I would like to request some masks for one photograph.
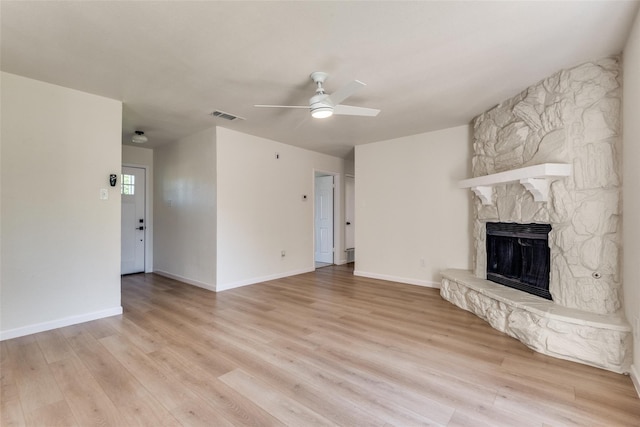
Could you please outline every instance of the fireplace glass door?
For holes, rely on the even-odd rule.
[[[551,229],[551,225],[545,224],[486,223],[487,233],[486,245],[487,253],[487,279],[494,282],[517,289],[551,300],[552,298],[549,292],[550,252],[548,244],[548,234]]]

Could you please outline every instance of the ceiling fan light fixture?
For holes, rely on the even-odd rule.
[[[313,118],[315,118],[320,119],[329,117],[333,115],[333,107],[324,106],[323,107],[319,107],[312,110],[311,114]]]
[[[135,134],[132,138],[132,143],[140,144],[145,143],[148,141],[148,138],[145,136],[143,131],[139,131],[137,130],[136,129]]]

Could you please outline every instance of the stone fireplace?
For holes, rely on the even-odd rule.
[[[461,187],[470,187],[479,196],[474,198],[473,239],[475,251],[473,271],[447,270],[443,272],[441,295],[449,301],[484,318],[495,328],[515,337],[539,352],[624,373],[628,372],[630,364],[631,329],[621,313],[622,299],[619,268],[621,203],[620,172],[620,65],[617,58],[610,58],[559,72],[474,119],[472,173],[474,178],[462,182]],[[527,248],[517,248],[517,243],[508,243],[504,253],[495,254],[492,234],[496,223],[549,227],[547,244],[549,260],[546,267],[539,261],[525,267],[525,274],[545,275],[538,270],[548,268],[548,296],[526,293],[518,287],[505,287],[486,278],[512,275],[508,268],[497,266],[495,259],[488,259],[487,247],[491,255],[502,261],[513,251],[530,251],[535,244],[538,252],[543,250],[540,242],[520,240]]]

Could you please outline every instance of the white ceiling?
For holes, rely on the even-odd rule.
[[[534,1],[314,2],[121,2],[61,1],[33,2],[4,0],[0,3],[1,35],[1,70],[124,101],[123,140],[127,144],[136,128],[145,131],[151,141],[145,145],[152,148],[216,125],[333,155],[345,156],[354,145],[468,124],[472,118],[558,70],[621,52],[638,8],[638,1]],[[334,116],[323,120],[311,119],[307,110],[258,109],[253,104],[305,105],[315,90],[308,74],[316,70],[330,73],[324,88],[330,93],[356,78],[368,85],[344,103],[383,110],[377,117]],[[230,122],[208,116],[216,108],[247,119]]]

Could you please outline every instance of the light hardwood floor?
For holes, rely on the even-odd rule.
[[[311,273],[231,290],[217,294],[151,274],[126,276],[121,280],[124,315],[1,342],[2,426],[21,425],[134,426],[225,425],[460,426],[640,426],[640,402],[629,377],[534,353],[517,341],[494,330],[478,318],[442,300],[435,289],[354,277],[348,266],[332,266]]]

